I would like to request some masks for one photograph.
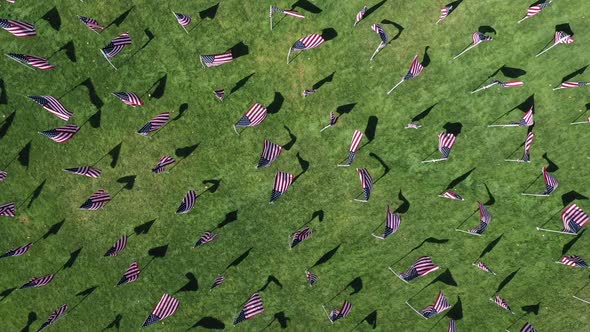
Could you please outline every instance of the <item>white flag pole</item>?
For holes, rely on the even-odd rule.
[[[287,60],[287,64],[289,64],[290,55],[292,50],[292,49],[291,47],[288,53]]]
[[[571,235],[577,235],[577,233],[572,233],[559,231],[553,230],[537,227],[535,228],[539,231],[541,231],[550,232],[562,234]]]
[[[520,125],[518,124],[506,124],[502,125],[488,125],[488,127],[516,127]]]
[[[582,121],[584,122],[574,122],[569,124],[572,125],[586,124],[590,123],[590,122],[586,121]]]
[[[392,88],[387,92],[388,95],[401,84],[404,82],[404,79],[403,79],[399,82]]]
[[[487,89],[493,86],[498,84],[498,82],[493,82],[495,83],[492,83],[476,90],[470,92],[472,93],[472,94],[480,91],[483,90]]]
[[[383,42],[381,42],[373,54],[370,59],[371,62],[373,59],[380,50],[381,49],[382,49]]]
[[[427,319],[429,319],[425,317],[418,311],[413,307],[406,301],[405,303],[415,312],[421,316],[422,318]]]
[[[516,23],[520,23],[525,20],[529,18],[529,16],[526,16],[524,17],[520,20]]]
[[[441,159],[437,159],[425,160],[421,162],[423,163],[429,163],[434,162],[445,161],[449,158],[439,158]]]
[[[12,60],[13,60],[22,65],[34,71],[36,70],[32,67],[29,67],[29,65],[27,65],[19,61],[12,58],[6,54],[4,54],[8,57]]]
[[[537,54],[535,57],[537,57],[546,52],[552,48],[559,44],[564,40],[570,37],[569,35],[560,39],[552,45],[546,49]]]
[[[547,197],[550,195],[546,194],[535,194],[525,193],[521,193],[521,195],[529,196],[542,197]]]
[[[590,301],[579,298],[580,297],[573,296],[574,298],[585,303],[590,304]]]
[[[100,49],[100,51],[101,53],[111,66],[116,70],[117,70],[117,69],[106,55],[102,49]]]
[[[453,60],[459,57],[471,49],[479,44],[480,43],[475,43],[477,44],[473,44],[468,47],[463,51],[454,57],[453,56]]]
[[[272,5],[271,4],[269,11],[270,15],[269,13],[270,23],[270,31],[272,31],[273,25],[272,21],[273,15]]]
[[[561,89],[565,89],[564,88],[560,86],[561,87],[553,88],[552,91],[553,91]]]

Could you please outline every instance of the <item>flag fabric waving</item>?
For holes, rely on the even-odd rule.
[[[63,315],[65,314],[68,309],[68,308],[67,304],[63,304],[62,306],[53,312],[41,326],[41,327],[36,331],[39,332],[43,330],[51,325],[59,318]]]
[[[449,321],[448,332],[457,332],[456,325],[456,321],[454,319],[450,319]]]
[[[71,124],[49,130],[39,132],[39,134],[43,135],[58,143],[65,143],[71,139],[77,134],[80,129],[81,128],[75,125]]]
[[[197,193],[193,190],[190,190],[185,196],[182,201],[176,212],[176,214],[184,214],[190,212],[193,208],[196,202],[198,197]]]
[[[141,128],[137,131],[137,133],[143,136],[147,136],[151,133],[161,128],[169,122],[170,117],[170,113],[166,112],[164,112],[157,115],[157,116],[153,118]]]
[[[109,202],[111,200],[111,196],[104,190],[103,189],[99,189],[98,191],[94,193],[89,197],[87,201],[80,206],[80,209],[85,210],[97,210],[103,208],[105,204]]]
[[[555,177],[548,173],[547,171],[547,167],[543,167],[543,169],[542,169],[546,190],[541,194],[544,195],[549,195],[556,190],[559,184]]]
[[[28,98],[32,100],[41,106],[52,114],[63,120],[68,121],[73,114],[64,107],[59,100],[51,96],[28,96]]]
[[[450,133],[440,133],[438,136],[439,142],[438,149],[442,156],[442,158],[446,159],[448,158],[456,140],[456,136],[454,134]]]
[[[373,179],[366,168],[357,168],[356,170],[359,176],[361,182],[361,186],[363,190],[364,200],[366,202],[369,200],[373,185]]]
[[[78,16],[81,22],[83,23],[90,29],[97,32],[104,30],[104,27],[97,22],[97,20],[90,18],[82,16]]]
[[[226,52],[218,54],[208,55],[200,55],[200,59],[203,65],[207,67],[214,67],[227,63],[232,62],[234,59],[231,51]]]
[[[44,276],[32,278],[30,281],[20,287],[20,289],[33,288],[40,287],[49,284],[54,278],[54,274],[50,274]]]
[[[551,6],[551,2],[553,1],[545,1],[545,2],[531,6],[527,9],[527,13],[525,17],[526,18],[532,17],[540,12],[545,8]]]
[[[379,36],[381,40],[381,45],[380,43],[379,48],[381,48],[385,47],[388,41],[388,35],[384,29],[379,25],[377,24],[373,24],[371,27],[372,30],[376,32]]]
[[[430,257],[426,256],[421,256],[416,261],[406,272],[402,273],[398,276],[405,281],[409,282],[418,277],[421,277],[439,269],[439,266],[435,265]]]
[[[388,206],[387,209],[386,216],[385,229],[383,234],[379,236],[376,236],[377,238],[384,239],[395,233],[398,229],[401,223],[401,219],[400,215],[391,211],[390,206]]]
[[[114,57],[122,51],[125,46],[132,44],[132,40],[128,33],[124,33],[111,40],[111,42],[101,50],[102,54],[109,59]]]
[[[524,326],[520,329],[520,332],[537,332],[537,330],[528,322],[526,322]]]
[[[496,295],[494,300],[492,301],[496,304],[502,308],[510,312],[511,313],[513,313],[507,302],[498,295]]]
[[[159,159],[159,160],[157,164],[152,169],[152,173],[157,174],[164,172],[166,170],[166,166],[170,165],[176,162],[176,161],[173,157],[169,156],[164,156]]]
[[[480,224],[476,227],[468,231],[468,232],[473,234],[480,235],[484,233],[492,218],[491,216],[485,207],[481,202],[478,202],[478,206],[480,214]]]
[[[473,45],[476,45],[484,41],[492,41],[493,39],[493,38],[484,34],[479,32],[475,32],[472,36],[472,41]]]
[[[312,230],[307,226],[304,227],[304,228],[298,231],[293,234],[291,242],[290,247],[293,248],[308,238],[312,236]]]
[[[364,18],[368,9],[367,6],[365,6],[356,14],[355,19],[354,27],[355,26]]]
[[[36,68],[44,70],[50,70],[55,68],[55,66],[49,63],[48,59],[41,57],[30,55],[23,54],[7,53],[6,56],[16,61],[26,65],[29,65]]]
[[[318,278],[319,277],[315,274],[309,271],[305,271],[306,276],[306,280],[307,280],[311,288],[314,285]]]
[[[452,307],[441,290],[439,293],[436,299],[435,300],[434,304],[430,305],[423,309],[419,312],[422,316],[428,319]]]
[[[579,207],[574,203],[572,203],[563,210],[561,214],[561,218],[563,223],[563,232],[571,233],[576,234],[584,227],[590,222],[590,217]]]
[[[566,33],[561,31],[557,31],[554,36],[554,45],[559,44],[570,44],[574,42],[575,40],[575,38]]]
[[[6,171],[0,171],[0,182],[6,181],[4,180],[7,178],[8,174]]]
[[[258,103],[254,103],[246,112],[234,126],[234,127],[238,128],[243,127],[253,127],[259,125],[266,118],[267,114],[267,109]]]
[[[124,250],[126,246],[128,241],[128,235],[124,235],[116,241],[111,248],[110,247],[104,255],[105,257],[109,256],[113,257],[118,255],[120,252]]]
[[[534,106],[531,106],[531,107],[523,116],[519,122],[513,122],[510,124],[516,124],[519,126],[532,126],[534,123]]]
[[[138,280],[141,271],[137,262],[132,262],[116,286],[118,286],[126,283],[130,283],[135,281]]]
[[[124,103],[133,107],[139,106],[143,106],[144,104],[140,97],[136,94],[132,92],[113,92],[115,93],[111,93],[118,98]]]
[[[216,277],[213,283],[210,288],[211,289],[215,288],[221,285],[224,281],[225,280],[223,276],[221,275],[220,275]]]
[[[92,166],[78,166],[80,167],[68,168],[64,169],[64,171],[70,173],[74,174],[81,175],[93,178],[99,178],[101,175],[101,170]]]
[[[13,35],[19,37],[29,37],[36,36],[36,32],[35,25],[31,23],[23,22],[14,20],[6,19],[0,19],[0,27],[7,31]]]
[[[197,241],[193,247],[194,248],[204,245],[215,240],[218,236],[218,235],[213,233],[210,231],[205,231]]]
[[[460,195],[455,192],[451,190],[448,190],[438,196],[440,197],[454,200],[458,200],[462,201],[464,200]]]
[[[477,262],[472,264],[481,270],[489,273],[493,275],[496,275],[496,273],[491,270],[487,265],[480,261]]]
[[[521,87],[524,86],[524,82],[515,80],[508,81],[506,82],[495,79],[494,81],[493,79],[493,83],[496,83],[502,87],[507,88]]]
[[[421,74],[424,68],[422,64],[418,61],[418,55],[415,55],[410,65],[410,67],[407,74],[404,76],[403,81],[408,80],[416,77]]]
[[[319,46],[325,42],[324,38],[320,35],[316,34],[311,34],[309,35],[304,37],[300,39],[291,47],[291,51],[301,51],[311,49]]]
[[[305,89],[302,94],[304,98],[305,97],[306,97],[315,93],[317,91],[314,89]]]
[[[217,99],[219,99],[221,101],[225,100],[224,99],[225,93],[224,89],[217,89],[219,90],[214,90],[214,93]]]
[[[453,6],[451,5],[440,8],[440,13],[441,11],[438,21],[435,23],[437,24],[442,21],[452,12],[453,8]]]
[[[283,150],[281,146],[268,140],[264,140],[263,147],[260,158],[258,162],[257,168],[261,168],[270,166],[274,160],[276,160]]]
[[[264,308],[263,304],[262,299],[258,293],[254,293],[248,300],[236,318],[234,319],[233,324],[234,326],[239,323],[246,320],[250,319],[264,312]]]
[[[168,294],[163,294],[159,302],[146,319],[141,327],[145,327],[160,321],[174,314],[178,308],[179,304],[179,300],[173,297]]]
[[[191,18],[190,16],[179,13],[175,13],[174,11],[174,14],[176,18],[178,23],[183,27],[184,27],[188,26],[191,22]]]
[[[578,87],[589,86],[590,84],[590,82],[571,82],[567,81],[569,82],[564,82],[560,84],[560,88],[573,88]]]
[[[277,171],[274,180],[273,189],[271,194],[270,203],[272,204],[282,196],[292,184],[294,177],[292,174],[284,172]]]
[[[535,136],[533,132],[529,132],[527,135],[527,136],[524,143],[524,153],[522,158],[521,159],[522,162],[530,162],[530,149],[533,142]]]
[[[588,268],[588,264],[584,261],[582,257],[578,256],[563,256],[560,261],[560,263],[566,265],[574,267],[587,268]]]
[[[281,13],[290,16],[302,19],[306,17],[305,16],[294,10],[290,10],[282,9],[277,7],[271,6],[270,9],[270,16],[272,17],[274,13]]]
[[[16,205],[14,202],[10,202],[8,203],[0,204],[0,216],[15,217],[16,215]]]
[[[14,248],[9,250],[5,253],[0,256],[0,258],[11,257],[15,257],[23,255],[30,250],[31,247],[33,243],[31,242],[19,247]]]
[[[333,126],[337,123],[338,117],[336,117],[334,112],[330,112],[330,117],[329,124],[327,125],[332,126]]]
[[[363,138],[363,133],[359,130],[355,130],[352,137],[351,142],[351,144],[349,150],[349,154],[347,163],[344,165],[349,166],[350,166],[354,160],[356,153],[358,150],[361,142]]]
[[[333,322],[342,318],[346,317],[350,312],[352,308],[352,304],[346,300],[345,300],[342,305],[340,309],[335,309],[330,312],[328,319]]]

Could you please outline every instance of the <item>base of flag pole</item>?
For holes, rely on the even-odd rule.
[[[570,235],[577,235],[577,233],[572,233],[560,231],[553,230],[541,228],[540,227],[536,227],[536,230],[541,231],[556,233]]]
[[[110,60],[106,55],[102,49],[99,49],[101,53],[110,65],[116,70],[118,70],[113,64]]]
[[[240,136],[239,132],[237,130],[235,125],[233,125],[233,128],[237,135]]]
[[[384,240],[385,238],[381,236],[376,235],[372,233],[371,235],[378,239]]]
[[[405,282],[406,283],[410,283],[399,276],[401,275],[399,275],[390,267],[387,268],[397,277],[401,280]]]
[[[481,236],[481,234],[473,233],[466,231],[458,229],[455,229],[455,231],[462,232],[468,234],[477,236]]]
[[[590,304],[590,301],[579,298],[580,297],[573,296],[573,298],[574,298],[585,303]]]
[[[564,89],[561,87],[557,87],[559,88],[553,88],[552,91],[553,91],[560,89]]]
[[[542,197],[549,197],[549,195],[545,194],[535,194],[525,193],[521,193],[521,195],[529,196]]]
[[[423,318],[425,319],[429,319],[426,317],[425,317],[418,311],[406,301],[405,303],[415,312]]]
[[[330,318],[330,316],[326,309],[324,305],[322,305],[322,307],[327,316],[327,317],[332,324],[334,324],[334,323]]]
[[[441,158],[439,159],[423,160],[422,163],[429,163],[434,162],[445,161],[449,158]]]
[[[590,122],[586,122],[586,121],[584,122],[576,122],[570,123],[570,125],[574,125],[585,124],[590,123]]]

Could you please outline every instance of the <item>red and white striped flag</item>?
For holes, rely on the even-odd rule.
[[[164,294],[161,298],[159,302],[155,307],[150,314],[143,323],[142,327],[145,327],[160,321],[172,315],[177,311],[180,301],[173,297],[168,294]]]
[[[7,53],[6,56],[20,63],[44,70],[50,70],[55,68],[55,66],[49,63],[47,59],[45,58],[31,55],[21,54]]]
[[[20,37],[29,37],[36,36],[36,32],[35,25],[31,23],[23,22],[14,20],[6,19],[0,19],[0,28],[4,29],[15,36]]]
[[[63,120],[68,121],[73,114],[64,107],[59,100],[54,97],[50,96],[28,96],[28,98],[32,100],[49,112]]]
[[[356,26],[364,17],[365,16],[368,9],[367,6],[365,6],[356,14],[354,26]]]

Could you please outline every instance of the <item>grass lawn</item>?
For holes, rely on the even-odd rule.
[[[354,16],[365,4],[371,7],[379,2],[314,0],[321,13],[295,8],[307,17],[302,20],[275,14],[275,28],[269,32],[268,1],[222,0],[212,20],[198,15],[218,1],[129,1],[19,0],[15,4],[1,3],[0,17],[36,23],[38,36],[20,39],[0,30],[1,52],[45,56],[58,67],[52,71],[29,70],[5,57],[0,62],[1,96],[0,150],[4,156],[0,168],[10,173],[0,187],[0,203],[17,201],[17,217],[1,219],[1,252],[34,241],[27,255],[0,259],[0,313],[5,331],[35,330],[64,302],[71,308],[51,329],[58,331],[138,330],[164,292],[181,300],[177,313],[148,329],[162,331],[231,327],[231,322],[249,296],[260,288],[266,312],[235,327],[241,330],[321,330],[446,331],[449,316],[457,319],[458,331],[483,331],[518,330],[528,320],[540,331],[580,331],[590,329],[589,306],[571,297],[588,282],[588,271],[553,263],[565,253],[590,258],[587,236],[576,237],[535,231],[538,225],[561,230],[560,210],[573,199],[589,212],[590,181],[588,140],[590,125],[569,126],[569,122],[589,116],[589,87],[551,91],[570,73],[579,72],[571,81],[590,81],[587,56],[590,52],[589,2],[582,0],[560,1],[518,25],[532,0],[465,0],[442,24],[434,25],[445,2],[385,0],[353,29]],[[60,145],[36,133],[66,124],[25,97],[29,95],[55,95],[74,115],[70,122],[83,127],[71,141]],[[520,158],[527,128],[487,128],[487,124],[518,122],[531,99],[536,107],[531,163],[507,163],[502,160]],[[406,285],[388,270],[389,265],[401,273],[420,256],[429,255],[441,269]],[[437,147],[437,134],[449,128],[461,130],[448,162],[421,164]],[[262,124],[236,135],[231,127],[255,101],[273,110]],[[286,53],[297,39],[330,28],[333,38],[315,49],[302,52],[287,66]],[[419,309],[431,304],[440,289],[455,307],[427,321],[404,304],[407,299]],[[493,219],[484,236],[473,236],[453,230],[465,219],[462,230],[477,226],[477,201],[486,202]],[[541,167],[550,165],[560,187],[547,199],[519,195],[536,178],[528,192],[542,192]],[[112,60],[119,70],[112,69],[99,52],[111,39],[126,31],[134,41]],[[276,170],[302,175],[274,205],[268,203]],[[203,70],[198,55],[221,53],[237,45],[243,55],[228,64]],[[370,235],[382,231],[387,205],[403,212],[400,230],[383,242]],[[264,138],[288,147],[269,168],[255,169]],[[377,181],[368,204],[351,202],[362,191],[355,167],[366,167]],[[135,134],[149,119],[162,112],[171,112],[172,121],[149,139]],[[577,41],[559,46],[536,58],[561,24],[569,24]],[[421,75],[400,85],[390,96],[385,93],[406,74],[414,54],[431,59]],[[103,188],[115,198],[99,211],[85,211],[77,208],[94,192]],[[489,80],[493,77],[506,81],[517,72],[525,87],[510,89],[497,87],[475,94],[468,93]],[[480,28],[493,27],[492,38],[456,60],[450,59],[471,43],[471,35]],[[366,133],[351,168],[335,167],[346,157],[354,129]],[[349,316],[331,325],[321,307],[338,308],[346,298],[354,305]],[[321,213],[309,223],[314,236],[289,251],[287,237]],[[174,214],[189,188],[203,194],[190,214]],[[382,25],[392,40],[372,61],[368,61],[380,39],[369,26],[386,20]],[[116,91],[132,91],[142,96],[146,105],[132,109],[110,94]],[[61,169],[92,164],[102,170],[102,177],[95,179],[68,174]],[[132,261],[145,268],[137,282],[114,287]],[[53,282],[44,287],[11,291],[30,279],[58,271]],[[164,154],[180,160],[168,174],[151,174],[151,169]],[[122,234],[131,234],[127,248],[116,257],[102,256]],[[90,16],[108,28],[98,35],[85,27],[75,16]],[[192,250],[199,236],[209,229],[220,235],[216,241]],[[187,35],[177,23],[170,10],[193,16]],[[512,306],[515,316],[487,301],[498,292]],[[452,182],[463,202],[436,197]],[[497,275],[487,274],[471,265],[479,256]],[[319,132],[338,109],[342,114],[335,127]],[[328,77],[314,95],[303,98],[300,93]],[[312,289],[304,278],[308,268],[320,277]],[[419,113],[422,129],[403,129]],[[209,287],[220,272],[226,283],[210,292]],[[218,102],[212,90],[226,88],[226,101]],[[208,180],[220,181],[217,189],[203,193]],[[288,9],[292,2],[277,0],[271,4]],[[590,285],[579,293],[590,299]]]

